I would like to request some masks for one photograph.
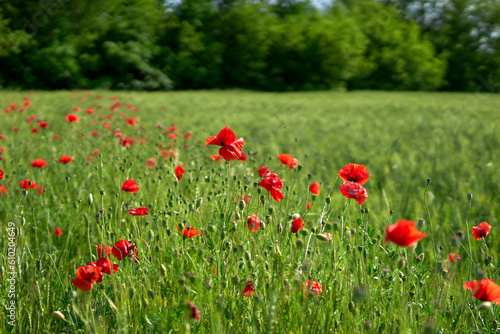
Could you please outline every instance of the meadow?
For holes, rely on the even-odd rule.
[[[0,182],[0,216],[5,237],[0,240],[1,301],[5,311],[0,314],[2,333],[311,333],[382,332],[395,333],[496,331],[500,320],[497,298],[477,300],[463,283],[486,278],[499,282],[499,198],[500,96],[492,94],[383,92],[363,91],[347,92],[261,93],[237,90],[155,93],[100,91],[0,92],[0,168],[5,173]],[[368,195],[363,205],[343,196],[338,188],[344,183],[337,172],[349,163],[365,165],[370,177],[363,185]],[[206,140],[227,126],[245,141],[242,149],[248,160],[213,161],[221,146],[205,146]],[[78,269],[102,257],[119,266],[117,272],[102,275],[102,282],[90,282],[91,290],[83,291],[74,284]],[[385,242],[387,226],[410,219],[425,236],[415,246],[405,247]],[[278,203],[262,185],[259,167],[266,166],[283,181],[283,198]],[[492,230],[477,241],[472,235],[472,227],[486,221]],[[298,163],[288,167],[276,157],[281,154],[291,154]],[[98,253],[98,245],[110,245],[111,254]],[[124,187],[125,180],[135,180],[140,189]],[[321,187],[318,196],[309,189],[314,181]],[[258,215],[260,223],[251,225],[246,217]],[[36,158],[48,163],[40,168],[32,167]],[[20,182],[29,179],[24,186],[37,185],[36,189],[21,189]],[[134,215],[137,208],[147,208],[148,215]],[[63,154],[72,158],[69,163],[59,163]],[[79,122],[68,122],[68,114],[75,114]],[[304,226],[294,234],[299,216]],[[14,321],[8,307],[15,304]]]

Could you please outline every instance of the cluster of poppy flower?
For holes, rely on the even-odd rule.
[[[83,291],[88,291],[92,289],[92,284],[102,282],[103,274],[111,275],[117,272],[119,268],[119,264],[113,264],[109,257],[111,253],[113,254],[116,259],[120,261],[133,254],[135,262],[138,262],[137,254],[137,250],[135,246],[129,242],[120,238],[120,240],[111,247],[107,245],[97,245],[97,254],[99,258],[96,262],[90,262],[88,265],[79,267],[76,272],[77,276],[72,282],[73,285]]]
[[[108,257],[111,252],[118,260],[122,260],[133,253],[137,262],[137,249],[128,241],[121,239],[112,248],[108,246],[98,246],[99,259],[77,269],[77,278],[73,280],[73,285],[84,291],[90,290],[94,282],[101,282],[104,273],[109,275],[118,271],[118,264],[113,264]],[[359,164],[350,163],[338,170],[338,175],[343,181],[339,189],[342,195],[350,199],[354,199],[359,205],[363,205],[368,197],[367,191],[363,186],[369,179],[369,173],[366,167]],[[244,138],[237,138],[233,131],[226,126],[218,135],[209,137],[205,142],[205,146],[221,146],[217,153],[210,156],[212,160],[219,161],[221,157],[226,161],[238,159],[244,162],[249,157],[242,151],[244,144]],[[415,227],[415,222],[407,220],[399,220],[398,222],[387,227],[384,243],[392,242],[401,247],[412,247],[428,234],[418,231]],[[476,299],[487,300],[500,304],[500,288],[490,279],[464,283],[464,288],[472,290]],[[275,201],[280,202],[285,195],[282,191],[284,182],[279,176],[263,165],[258,171],[263,179],[257,184],[266,190]],[[121,130],[111,130],[112,126],[109,122],[104,122],[102,126],[112,131],[114,136],[121,139],[119,145],[127,147],[135,144],[134,138],[127,136],[123,137]],[[306,295],[314,295],[319,296],[322,292],[322,285],[315,281],[310,280],[301,285],[300,290],[306,287]],[[472,237],[479,240],[486,237],[491,229],[490,225],[484,222],[478,226],[472,227]],[[260,229],[262,222],[257,215],[253,214],[246,218],[248,231],[255,232]],[[282,163],[292,170],[298,166],[298,160],[289,154],[281,154],[277,157]],[[131,193],[137,193],[140,189],[139,185],[132,179],[128,179],[122,185],[121,190]],[[296,233],[304,227],[304,223],[301,217],[296,214],[291,224],[291,233]],[[193,227],[183,225],[182,234],[187,238],[191,238],[203,232],[196,231]],[[34,182],[28,179],[20,181],[20,189],[35,189],[39,186]],[[149,210],[145,207],[127,210],[131,215],[138,216],[149,215]],[[170,140],[176,141],[178,128],[174,125],[164,131]],[[159,151],[161,157],[177,159],[177,152],[173,149]],[[36,119],[40,128],[49,128],[48,122],[39,119],[33,115],[26,120],[30,124]],[[320,186],[316,181],[309,185],[309,191],[315,196],[320,195]],[[252,295],[256,289],[249,280],[243,291],[244,296]],[[133,117],[126,117],[122,116],[126,126],[133,127],[140,123]],[[186,171],[181,165],[177,165],[174,171],[177,179],[181,180]],[[30,166],[34,168],[42,168],[48,164],[42,159],[35,159]],[[66,121],[70,123],[80,123],[80,118],[74,114],[67,114]],[[114,111],[123,106],[115,97],[109,110]],[[5,113],[15,112],[19,108],[9,100],[9,107],[5,108]],[[58,162],[66,164],[74,160],[71,156],[63,155]],[[456,262],[460,261],[459,253],[449,253],[450,262]],[[23,105],[18,111],[22,112],[33,104],[25,97]],[[193,318],[199,318],[199,313],[193,303],[187,302],[188,306],[193,309]],[[156,158],[150,158],[144,164],[149,168],[153,168],[156,163]],[[8,188],[0,185],[0,194],[8,194]],[[63,232],[60,228],[56,228],[53,233],[60,236]],[[90,107],[86,109],[86,114],[94,114],[94,110]],[[135,106],[128,105],[128,110],[139,111]],[[193,138],[189,132],[183,136],[187,139]],[[325,232],[326,240],[331,240],[332,236]],[[0,181],[4,176],[4,172],[0,168]],[[74,107],[73,112],[80,112],[80,107]],[[99,136],[98,131],[93,131],[92,136]],[[108,120],[114,119],[112,115],[107,115]],[[39,128],[33,128],[32,132],[36,133]],[[306,208],[310,209],[312,203],[308,203]],[[0,135],[0,139],[4,139],[4,135]],[[146,142],[142,138],[138,142]],[[97,105],[97,110],[103,107]],[[57,134],[53,139],[58,139]]]

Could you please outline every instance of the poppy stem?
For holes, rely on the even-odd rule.
[[[429,208],[427,202],[427,195],[429,188],[429,183],[428,183],[425,189],[424,196],[424,206],[427,217],[428,222],[429,220],[431,238],[433,243],[433,252],[434,260],[437,264],[436,250],[436,246],[435,239],[434,230],[432,222]]]
[[[468,219],[470,214],[471,208],[471,197],[469,197],[469,202],[468,209],[466,213],[466,217],[465,220],[467,235],[469,250],[469,258],[471,262],[469,265],[468,281],[471,281],[472,265],[473,263],[471,246],[470,237],[469,227],[468,223]]]

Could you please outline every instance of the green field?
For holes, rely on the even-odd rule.
[[[9,326],[8,312],[0,314],[1,328],[14,333],[238,333],[413,332],[493,331],[500,326],[498,307],[474,299],[463,283],[484,277],[498,281],[500,194],[499,154],[500,140],[500,96],[491,94],[354,92],[258,93],[243,91],[207,91],[162,93],[76,92],[1,92],[0,97],[0,148],[4,148],[0,167],[6,174],[0,184],[9,188],[9,192],[0,196],[0,217],[7,237],[9,221],[15,223],[16,327]],[[107,275],[89,291],[79,291],[72,283],[78,268],[98,259],[96,245],[113,245],[120,237],[136,244],[139,262],[109,258],[120,267],[114,275]],[[362,207],[342,196],[337,172],[348,163],[364,164],[371,174],[365,186],[369,197]],[[210,156],[217,153],[219,146],[203,146],[208,137],[217,135],[226,125],[246,141],[242,150],[249,155],[248,161],[211,161]],[[400,220],[419,220],[426,221],[420,230],[429,234],[414,247],[403,248],[384,241],[386,227]],[[284,180],[284,199],[277,204],[259,184],[259,166],[267,166]],[[1,240],[1,304],[9,305],[8,237]],[[305,296],[299,287],[309,279],[323,284],[321,296]],[[472,239],[471,228],[486,220],[493,228],[483,240]],[[266,225],[256,232],[249,232],[245,218],[256,213]],[[26,178],[44,186],[44,194],[30,188],[25,197],[18,184]],[[291,170],[276,158],[283,152],[297,157],[300,167]],[[183,223],[205,233],[185,239],[175,227]],[[306,228],[295,235],[290,232],[293,214],[301,215]],[[134,194],[119,190],[125,179],[135,179],[141,190]],[[19,109],[25,96],[33,103],[24,112],[2,112],[13,102]],[[122,147],[114,131],[135,139],[134,146]],[[126,211],[142,206],[150,208],[147,217],[132,216]],[[314,199],[308,189],[311,182],[321,183],[321,194]],[[192,319],[187,300],[197,305],[202,320]],[[180,129],[174,141],[163,132],[174,123]],[[30,163],[39,157],[49,163],[44,168],[31,168]],[[178,182],[173,169],[182,164],[187,172]],[[161,157],[160,151],[174,149],[179,159]],[[242,292],[251,279],[256,293],[247,297]],[[72,112],[80,118],[80,123],[67,123],[64,117]],[[75,158],[67,166],[57,162],[63,154]],[[109,109],[113,95],[123,104],[114,111]],[[327,232],[334,236],[329,243],[314,235]],[[32,133],[39,120],[48,122],[49,126]],[[448,253],[459,253],[461,261],[450,263]],[[144,166],[148,158],[157,158],[155,169]],[[248,206],[238,204],[246,193],[251,197]],[[126,126],[129,116],[138,120],[138,126]],[[52,232],[58,226],[64,234],[56,237]],[[451,242],[460,230],[464,237]],[[53,315],[58,310],[65,319]],[[96,114],[85,113],[91,107]],[[183,138],[188,131],[192,139]]]

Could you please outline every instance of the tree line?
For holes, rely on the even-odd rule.
[[[52,89],[93,88],[146,90],[240,88],[271,91],[346,89],[418,90],[497,91],[500,85],[500,2],[496,0],[337,0],[320,10],[306,0],[186,0],[170,1],[146,0],[44,0],[38,1],[0,1],[0,87],[19,89]]]

